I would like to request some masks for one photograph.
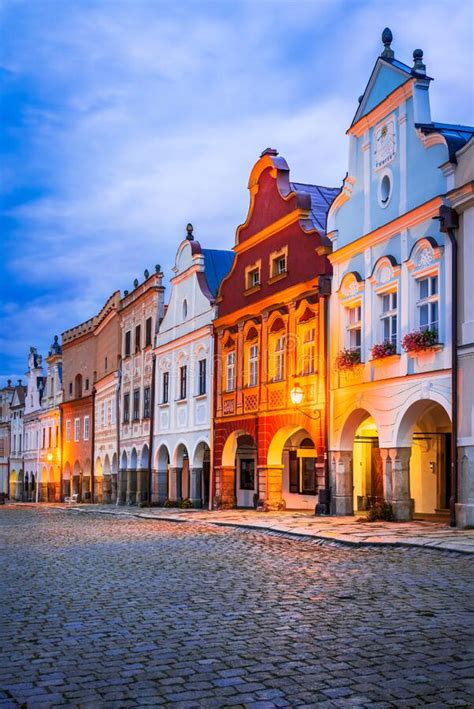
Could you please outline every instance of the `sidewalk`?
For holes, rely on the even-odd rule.
[[[112,514],[183,523],[204,523],[239,528],[256,529],[341,543],[347,545],[404,546],[425,547],[470,554],[474,554],[474,530],[464,530],[454,529],[443,523],[427,521],[416,521],[404,523],[366,522],[354,517],[316,517],[310,513],[301,511],[275,512],[264,513],[251,510],[229,510],[223,511],[185,510],[158,508],[119,507],[112,505],[93,505],[81,504],[66,507],[60,504],[61,509],[75,510],[85,513]]]

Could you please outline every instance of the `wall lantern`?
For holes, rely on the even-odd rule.
[[[52,453],[48,453],[47,456],[48,463],[49,461],[50,463],[53,459],[53,457]]]
[[[303,394],[304,394],[303,390],[297,381],[292,389],[291,388],[290,394],[291,400],[293,404],[293,405],[298,406],[300,405],[303,399]]]

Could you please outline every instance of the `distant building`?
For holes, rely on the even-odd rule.
[[[43,484],[41,488],[41,493],[38,497],[38,501],[59,502],[65,494],[69,493],[69,486],[65,492],[62,480],[62,440],[61,411],[60,406],[63,398],[62,383],[62,351],[56,335],[46,358],[46,373],[41,400],[41,409],[38,413],[39,423],[39,463],[42,482],[46,475],[47,470],[47,486],[48,498],[45,497]]]
[[[14,388],[11,383],[11,380],[7,380],[7,385],[0,389],[0,493],[9,494],[9,489],[8,485],[9,471],[10,439],[10,404],[13,394]]]
[[[212,322],[216,314],[215,298],[221,282],[231,268],[234,256],[232,252],[204,248],[193,238],[192,226],[188,224],[188,236],[179,246],[176,256],[169,303],[156,338],[156,367],[153,482],[153,499],[160,502],[188,500],[193,507],[207,507],[210,499],[211,423],[213,412],[213,378],[214,356]]]
[[[11,500],[22,500],[24,488],[24,416],[26,388],[19,379],[18,384],[14,387],[10,404],[10,444],[9,467],[8,480],[9,496]]]
[[[275,150],[266,149],[254,166],[249,179],[250,205],[245,223],[237,229],[232,270],[221,282],[218,294],[218,315],[213,324],[216,338],[215,405],[213,457],[214,463],[213,502],[216,507],[250,507],[259,505],[267,509],[298,508],[314,509],[327,482],[325,333],[327,325],[326,302],[329,292],[330,265],[325,255],[328,243],[325,236],[326,214],[339,189],[291,182],[287,163]]]
[[[126,292],[120,303],[121,347],[121,386],[119,402],[119,418],[120,422],[119,439],[119,461],[118,502],[122,504],[139,504],[147,500],[151,468],[150,450],[152,443],[151,419],[152,415],[151,400],[153,381],[153,349],[155,335],[159,324],[164,314],[164,290],[160,268],[156,266],[155,273],[151,274],[145,271],[145,280],[140,284],[136,279],[132,292]]]
[[[415,515],[445,515],[453,498],[451,375],[453,348],[450,326],[452,314],[452,250],[450,241],[440,228],[439,217],[459,149],[473,136],[473,128],[432,122],[428,92],[431,80],[427,75],[421,50],[414,50],[412,68],[395,58],[391,45],[393,35],[387,28],[382,35],[384,50],[376,62],[349,131],[349,165],[342,191],[333,203],[328,216],[328,235],[333,245],[333,275],[330,317],[331,409],[330,433],[333,512],[344,515],[367,509],[374,501],[384,499],[391,504],[397,520],[409,520]]]

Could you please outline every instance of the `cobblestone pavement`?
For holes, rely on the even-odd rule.
[[[55,509],[7,507],[0,509],[1,598],[0,665],[0,707],[80,706],[85,707],[173,706],[186,707],[357,707],[474,706],[474,645],[468,635],[472,622],[472,556],[433,550],[379,547],[346,548],[274,536],[256,531],[67,512]]]

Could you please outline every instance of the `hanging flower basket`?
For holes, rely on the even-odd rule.
[[[430,349],[438,344],[438,333],[436,329],[430,329],[423,331],[414,331],[405,335],[401,343],[404,350],[408,353],[413,353],[422,352]]]
[[[396,345],[389,341],[385,341],[382,343],[376,344],[372,346],[371,353],[371,359],[374,360],[382,359],[396,354]]]
[[[336,357],[335,366],[337,371],[347,371],[352,369],[356,365],[361,363],[360,355],[360,351],[357,349],[343,348],[345,349],[340,350]]]

